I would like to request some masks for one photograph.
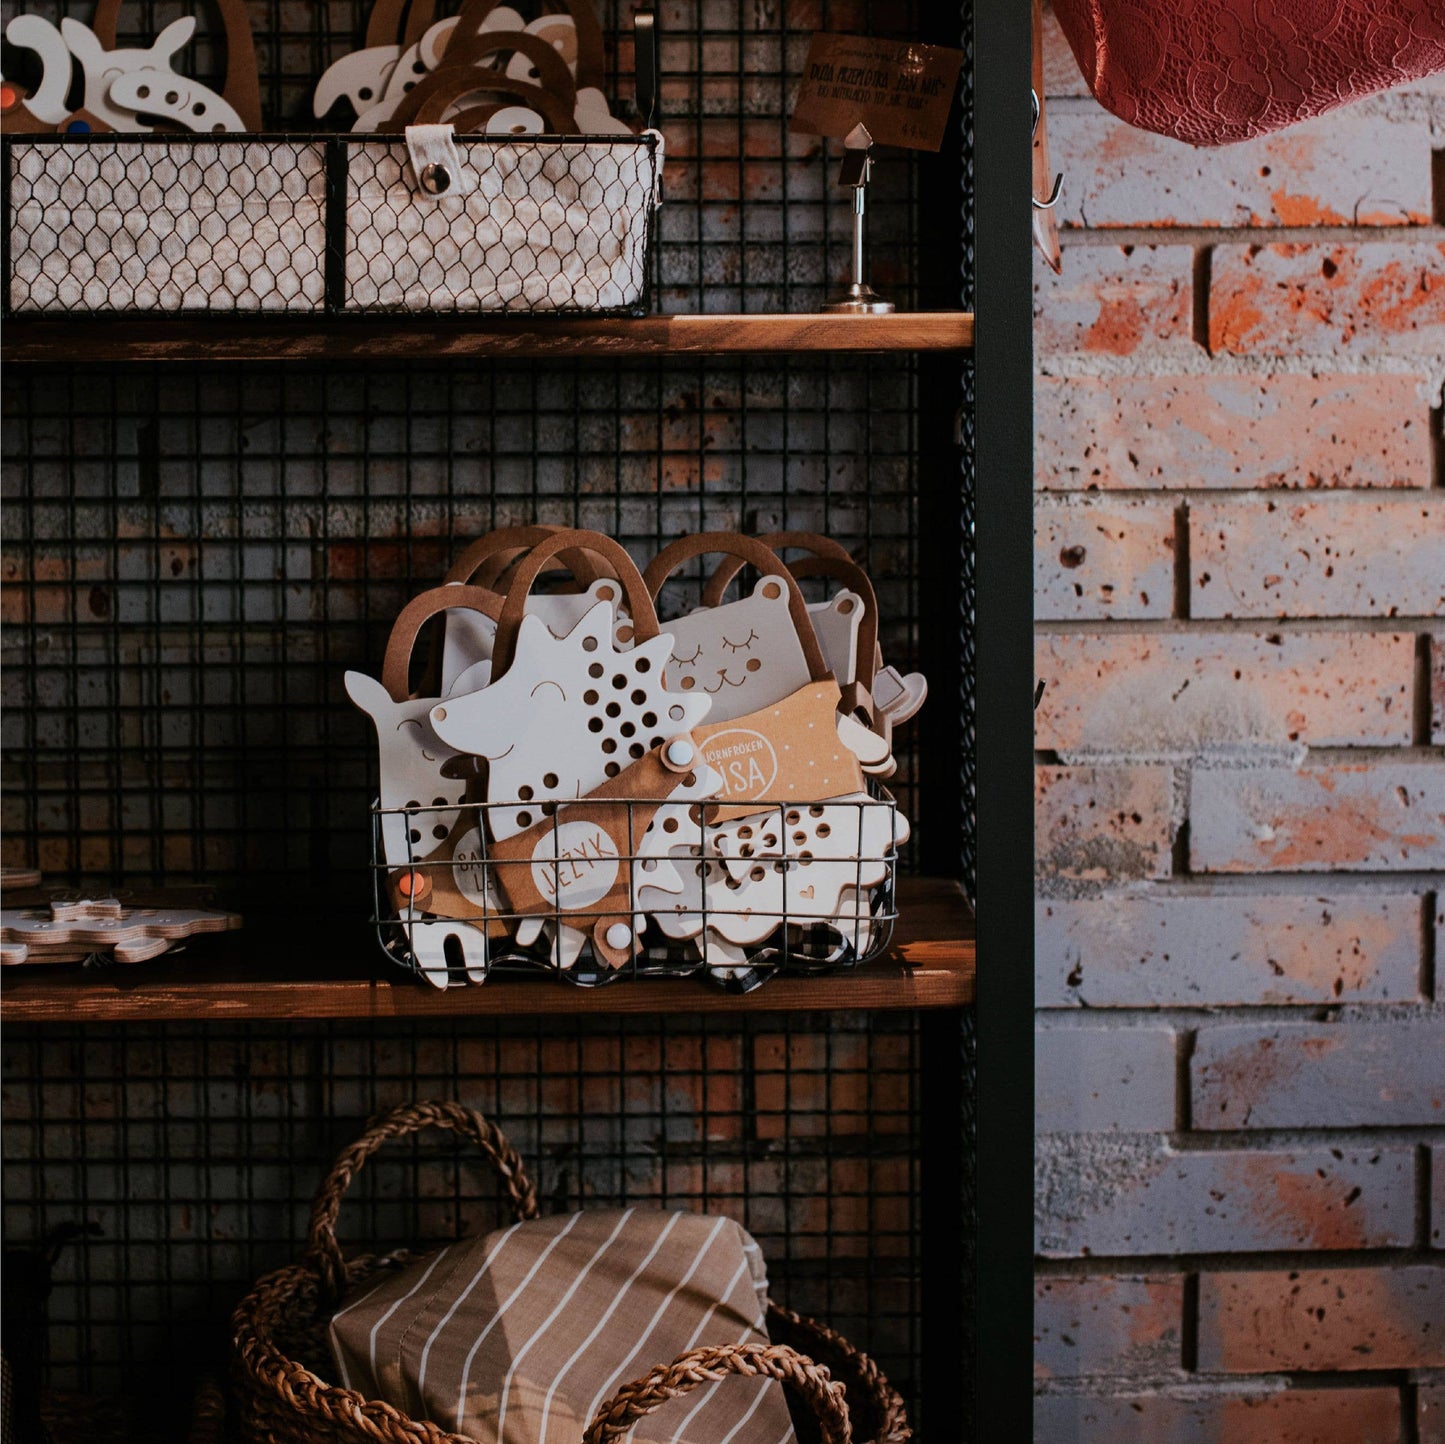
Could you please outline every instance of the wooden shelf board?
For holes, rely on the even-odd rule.
[[[775,977],[745,996],[728,995],[700,978],[623,980],[599,989],[581,989],[552,978],[493,978],[483,985],[441,991],[387,963],[372,936],[356,930],[288,958],[264,955],[266,944],[245,932],[194,939],[183,952],[145,963],[102,970],[71,965],[10,967],[0,981],[0,1018],[5,1024],[188,1020],[274,1020],[667,1013],[665,1014],[930,1009],[964,1006],[973,1002],[975,967],[973,919],[958,885],[945,879],[903,879],[894,941],[883,958],[852,971],[813,977]]]
[[[643,317],[470,318],[407,316],[313,320],[298,318],[258,319],[222,316],[47,318],[12,319],[6,323],[0,355],[7,362],[80,363],[125,360],[188,362],[225,361],[391,361],[502,357],[579,357],[690,354],[968,350],[973,346],[973,315],[965,312],[921,312],[872,317],[828,314],[662,315]]]

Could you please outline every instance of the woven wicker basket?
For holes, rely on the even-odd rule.
[[[434,1101],[405,1105],[379,1117],[334,1161],[313,1202],[306,1250],[301,1261],[262,1278],[233,1314],[233,1384],[237,1437],[249,1444],[477,1444],[473,1439],[409,1417],[391,1405],[330,1384],[326,1324],[346,1290],[384,1271],[402,1268],[418,1255],[408,1250],[343,1260],[334,1230],[341,1199],[360,1166],[385,1142],[434,1126],[474,1141],[499,1173],[517,1220],[537,1217],[536,1192],[517,1153],[493,1123],[457,1103]],[[770,1344],[694,1349],[620,1389],[590,1423],[580,1444],[614,1444],[639,1419],[677,1395],[730,1373],[776,1377],[788,1392],[800,1440],[830,1444],[903,1444],[912,1437],[900,1399],[873,1362],[828,1328],[773,1305],[769,1309]]]

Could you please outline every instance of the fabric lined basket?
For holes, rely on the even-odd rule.
[[[325,304],[326,164],[324,141],[89,136],[9,139],[6,144],[10,209],[8,299],[14,313],[169,312],[204,311],[320,313]]]
[[[536,1193],[519,1156],[494,1124],[456,1102],[434,1101],[403,1105],[376,1119],[333,1163],[313,1202],[306,1250],[300,1262],[263,1277],[233,1315],[233,1386],[238,1438],[260,1444],[483,1444],[492,1434],[473,1437],[410,1416],[390,1403],[367,1399],[361,1391],[327,1382],[335,1371],[328,1343],[334,1316],[343,1360],[356,1360],[355,1333],[336,1312],[346,1299],[362,1310],[371,1294],[386,1294],[399,1310],[408,1291],[394,1289],[396,1277],[422,1256],[407,1250],[343,1260],[334,1229],[342,1197],[358,1169],[383,1143],[431,1127],[442,1127],[474,1142],[495,1167],[518,1224],[555,1239],[580,1229],[607,1233],[627,1226],[623,1214],[597,1214],[539,1224]],[[785,1389],[797,1438],[810,1444],[904,1444],[911,1437],[900,1399],[873,1362],[822,1326],[768,1303],[768,1341],[750,1336],[743,1342],[693,1348],[620,1387],[581,1425],[580,1444],[615,1444],[671,1399],[730,1375],[777,1381]],[[653,1238],[668,1228],[667,1215],[653,1214]],[[445,1268],[446,1253],[427,1256],[435,1273]],[[722,1221],[697,1219],[671,1227],[716,1226]],[[743,1255],[745,1233],[729,1241]],[[455,1246],[454,1255],[478,1246],[474,1243]],[[426,1267],[411,1275],[423,1281]]]
[[[454,144],[472,183],[468,193],[431,198],[418,190],[402,137],[374,137],[348,142],[345,236],[345,308],[349,311],[567,312],[620,311],[640,307],[646,291],[648,246],[662,169],[662,137],[654,130],[639,137],[573,138],[458,136]]]

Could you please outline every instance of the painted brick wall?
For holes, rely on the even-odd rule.
[[[1054,1444],[1375,1444],[1445,1440],[1445,464],[1445,79],[1381,97],[1271,139],[1207,152],[1129,130],[1094,104],[1050,21],[1047,82],[1053,161],[1064,172],[1062,277],[1037,268],[1036,671],[1047,686],[1037,723],[1036,1439]]]

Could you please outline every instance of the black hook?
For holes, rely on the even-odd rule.
[[[1042,201],[1035,197],[1031,197],[1034,208],[1041,210],[1051,209],[1056,205],[1061,193],[1063,177],[1061,173],[1055,176],[1051,192],[1047,200]],[[1031,126],[1031,139],[1036,136],[1041,117],[1041,103],[1037,92],[1031,88],[1032,121]]]

